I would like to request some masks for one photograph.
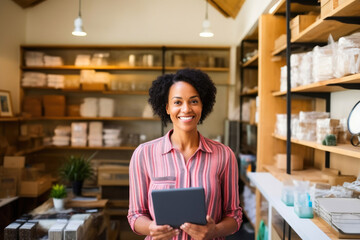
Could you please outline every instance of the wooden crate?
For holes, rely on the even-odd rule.
[[[297,37],[300,33],[313,23],[316,21],[317,17],[316,15],[298,15],[290,21],[291,37],[293,38]]]

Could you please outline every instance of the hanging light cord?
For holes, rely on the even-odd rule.
[[[206,6],[205,19],[208,20],[208,2],[209,1],[205,0],[206,2]]]
[[[79,17],[81,17],[81,0],[79,0]]]

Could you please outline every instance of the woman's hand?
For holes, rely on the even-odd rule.
[[[207,224],[205,225],[199,225],[188,223],[184,223],[180,228],[185,232],[190,235],[193,239],[198,240],[202,240],[211,239],[215,237],[216,235],[216,225],[213,219],[208,215],[206,216]]]
[[[162,225],[160,226],[156,225],[155,221],[153,221],[149,226],[150,236],[155,240],[168,240],[179,234],[179,230],[177,229],[173,229],[171,226],[167,225]]]

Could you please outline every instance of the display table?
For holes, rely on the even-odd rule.
[[[274,208],[291,227],[302,239],[311,239],[324,240],[335,239],[334,235],[330,233],[324,225],[319,221],[319,217],[314,217],[314,219],[307,219],[299,218],[295,213],[293,207],[287,206],[281,201],[281,197],[282,183],[269,173],[257,172],[255,173],[248,173],[248,176],[251,182],[260,192],[263,196],[268,202],[268,221],[271,225],[272,219],[272,208]],[[272,236],[271,233],[272,229],[273,228],[269,227],[269,232],[268,236]]]
[[[10,236],[24,233],[21,227],[24,226],[27,230],[30,224],[32,229],[26,232],[39,239],[46,239],[50,236],[60,235],[57,238],[61,235],[65,234],[65,226],[73,237],[70,239],[106,239],[107,232],[108,220],[104,213],[108,200],[104,199],[97,200],[96,198],[80,197],[66,199],[68,200],[63,210],[56,210],[53,206],[53,199],[51,198],[27,214],[22,216],[6,228],[4,237],[7,239],[12,239]],[[57,229],[58,225],[62,224],[64,228]]]

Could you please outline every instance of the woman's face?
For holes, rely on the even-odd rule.
[[[197,130],[197,125],[201,117],[202,109],[202,103],[199,95],[195,88],[190,84],[184,81],[180,81],[175,83],[170,87],[169,91],[168,102],[166,106],[166,112],[170,115],[175,131],[176,129],[188,132],[193,130]]]

